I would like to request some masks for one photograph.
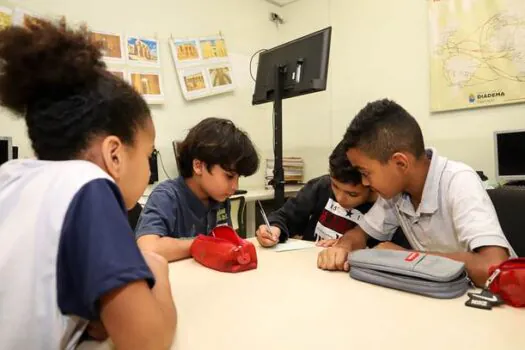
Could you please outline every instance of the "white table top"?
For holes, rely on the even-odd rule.
[[[471,349],[476,350],[525,349],[525,336],[522,332],[525,324],[525,310],[502,306],[489,311],[464,307],[467,296],[449,300],[438,300],[384,288],[352,280],[347,273],[320,271],[316,266],[318,247],[304,250],[277,253],[258,249],[259,267],[255,270],[234,274],[221,273],[206,268],[190,259],[170,264],[170,278],[179,318],[176,338],[173,349],[184,350],[254,350],[327,349],[331,350],[366,349]],[[106,349],[92,344],[81,349]]]

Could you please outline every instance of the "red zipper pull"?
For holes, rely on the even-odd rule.
[[[238,253],[237,258],[238,263],[241,265],[245,265],[249,263],[251,259],[249,253],[245,252],[242,246],[239,245],[239,246],[234,249],[234,251]]]

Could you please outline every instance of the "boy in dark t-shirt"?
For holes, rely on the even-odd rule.
[[[284,242],[290,237],[299,236],[303,239],[311,241],[326,240],[334,240],[355,226],[366,212],[370,209],[375,201],[375,193],[361,184],[361,175],[348,161],[344,148],[340,143],[333,151],[329,158],[330,173],[311,180],[301,189],[295,198],[289,199],[282,208],[268,215],[271,231],[269,233],[265,225],[261,225],[257,231],[256,236],[261,246],[270,247],[280,242]]]

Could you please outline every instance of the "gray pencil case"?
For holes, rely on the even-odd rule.
[[[438,256],[428,255],[423,253],[389,250],[363,249],[350,253],[348,259],[351,268],[350,275],[354,279],[386,287],[437,298],[447,299],[461,296],[468,290],[470,281],[465,270],[464,263]]]

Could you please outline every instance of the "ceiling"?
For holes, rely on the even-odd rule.
[[[298,1],[300,0],[265,0],[265,1],[277,6],[282,7]]]

